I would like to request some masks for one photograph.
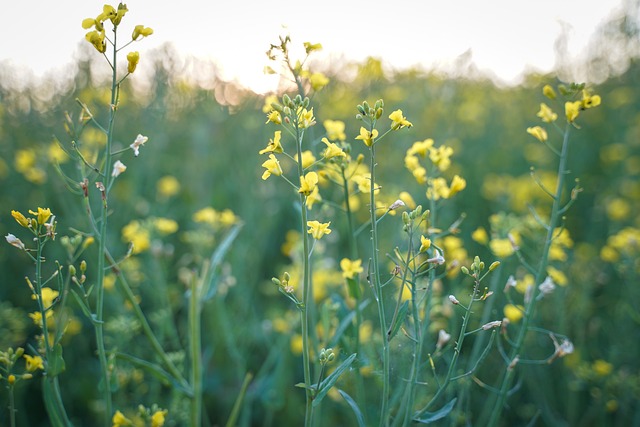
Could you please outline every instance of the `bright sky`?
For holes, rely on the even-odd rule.
[[[506,81],[514,81],[525,68],[548,72],[555,63],[554,45],[564,26],[569,30],[569,52],[573,58],[581,55],[595,29],[617,10],[624,0],[327,0],[320,1],[214,0],[183,0],[172,2],[157,0],[128,0],[129,11],[122,24],[128,33],[137,23],[152,27],[156,33],[131,48],[140,51],[142,64],[146,51],[170,41],[180,53],[215,59],[221,67],[224,80],[236,80],[258,91],[266,91],[273,82],[263,75],[263,68],[267,63],[265,53],[271,43],[276,43],[279,35],[289,33],[294,43],[309,42],[322,43],[326,57],[343,55],[358,61],[372,55],[381,58],[394,69],[419,64],[429,67],[450,67],[457,57],[471,49],[473,61],[480,70],[489,70]],[[51,0],[13,0],[2,6],[4,19],[0,29],[0,63],[7,62],[21,70],[28,68],[38,77],[52,70],[61,71],[65,65],[73,62],[86,31],[81,28],[82,18],[95,17],[102,9],[103,1],[63,0],[52,7]]]

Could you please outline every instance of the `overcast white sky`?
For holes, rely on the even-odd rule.
[[[226,79],[235,79],[258,90],[267,89],[262,71],[266,61],[265,50],[287,31],[295,42],[321,42],[324,47],[324,55],[343,54],[356,60],[371,56],[380,57],[396,69],[420,63],[428,67],[451,64],[458,56],[471,49],[474,62],[481,69],[491,70],[502,79],[513,80],[525,69],[550,70],[554,64],[554,44],[564,26],[569,29],[569,51],[572,56],[579,56],[596,28],[619,7],[624,0],[327,0],[320,1],[192,0],[170,1],[152,0],[128,0],[129,11],[121,26],[128,29],[142,23],[155,29],[154,35],[134,46],[143,60],[146,51],[170,41],[180,53],[215,59],[221,65]],[[5,19],[0,27],[0,61],[25,70],[30,69],[38,76],[73,62],[86,31],[81,28],[81,19],[95,16],[101,12],[103,1],[62,0],[54,4],[49,0],[6,1],[2,8]]]

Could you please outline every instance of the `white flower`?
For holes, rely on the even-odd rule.
[[[127,167],[119,160],[118,160],[114,163],[113,168],[112,175],[113,177],[117,177],[122,173],[126,171]]]
[[[513,275],[510,275],[505,285],[504,291],[505,293],[508,292],[510,288],[515,288],[517,284],[517,282]]]
[[[406,206],[405,205],[405,203],[401,200],[399,199],[390,205],[388,209],[390,210],[394,210],[400,207]]]
[[[436,345],[437,349],[441,349],[443,346],[447,344],[451,337],[451,335],[447,333],[443,328],[439,331],[437,343]]]
[[[22,241],[14,235],[9,233],[9,234],[5,237],[8,243],[22,250],[25,250],[25,247]]]
[[[148,137],[138,134],[136,138],[132,144],[130,146],[134,151],[134,155],[137,157],[139,155],[139,151],[140,147],[144,145],[147,141]]]
[[[449,295],[448,297],[451,303],[455,305],[457,305],[459,304],[459,300],[453,295]]]
[[[502,325],[502,321],[493,321],[483,325],[482,328],[484,330],[488,330],[499,327]]]
[[[445,263],[445,259],[437,249],[435,251],[435,255],[433,258],[427,259],[427,262],[431,263],[435,263],[439,265],[441,265]]]
[[[552,277],[547,276],[543,283],[539,285],[539,291],[540,291],[542,295],[546,295],[550,294],[555,290],[556,286],[551,278]]]

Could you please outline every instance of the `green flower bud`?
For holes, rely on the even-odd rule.
[[[500,262],[498,261],[496,261],[492,263],[489,268],[489,271],[492,271],[497,268],[500,264]]]
[[[75,266],[71,265],[70,264],[68,268],[70,276],[75,276],[76,274],[76,270]]]

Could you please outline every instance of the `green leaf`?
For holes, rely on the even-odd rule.
[[[365,427],[364,417],[363,416],[357,404],[347,393],[340,389],[338,389],[339,394],[342,396],[353,411],[356,417],[358,424],[359,427]]]
[[[202,290],[203,299],[206,300],[214,296],[217,290],[217,281],[218,277],[215,273],[216,270],[222,262],[226,254],[231,247],[231,245],[237,236],[242,226],[240,222],[231,228],[212,254],[209,263],[209,271],[211,275],[209,280],[205,281],[205,286]]]
[[[146,370],[166,384],[170,384],[190,397],[193,396],[193,390],[185,384],[172,376],[164,370],[158,365],[125,353],[117,353],[116,357],[120,359],[125,360],[137,366]]]
[[[321,382],[318,392],[314,398],[313,403],[313,407],[317,406],[328,392],[333,386],[346,369],[348,369],[355,359],[358,354],[354,353],[347,358],[342,364],[338,366],[334,372]]]
[[[408,312],[409,302],[408,300],[403,303],[398,312],[395,322],[391,327],[389,331],[389,342],[393,339],[398,332],[404,321]]]
[[[453,399],[437,411],[433,412],[424,412],[420,418],[414,418],[414,421],[425,424],[428,424],[441,419],[447,416],[452,410],[454,406],[457,401],[457,398],[453,398]]]
[[[88,306],[85,303],[82,298],[77,292],[75,289],[72,289],[72,294],[81,309],[81,310],[85,316],[90,319],[93,319],[93,315],[90,310]]]
[[[58,342],[53,348],[48,361],[47,366],[47,376],[54,377],[62,373],[65,369],[65,363],[62,354],[62,345]]]

